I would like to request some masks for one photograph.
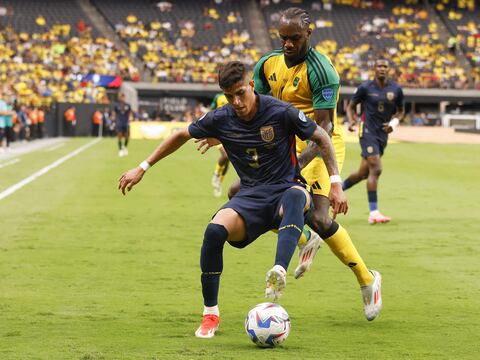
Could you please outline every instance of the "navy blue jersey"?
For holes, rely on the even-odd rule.
[[[127,126],[129,123],[129,118],[131,110],[131,108],[129,104],[125,103],[119,103],[115,105],[114,109],[116,116],[116,120],[117,126]]]
[[[379,136],[386,139],[388,135],[383,129],[383,124],[389,122],[394,114],[397,112],[397,108],[403,108],[404,97],[403,92],[400,86],[394,82],[389,80],[384,88],[379,87],[375,80],[370,80],[360,85],[356,90],[352,98],[354,104],[362,103],[362,121],[359,132],[360,136],[367,134]]]
[[[235,114],[233,107],[229,104],[208,113],[197,121],[189,126],[189,132],[192,137],[197,138],[213,137],[219,140],[223,145],[241,180],[241,185],[248,187],[269,184],[277,184],[302,180],[296,157],[295,144],[295,134],[302,140],[312,137],[317,125],[292,105],[269,96],[257,95],[259,99],[258,109],[254,118],[249,121],[242,120]]]

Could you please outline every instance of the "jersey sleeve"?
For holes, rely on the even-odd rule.
[[[193,138],[217,137],[214,124],[214,113],[215,112],[211,111],[194,122],[189,125],[188,130],[190,134]]]
[[[309,139],[313,134],[317,127],[317,125],[314,121],[307,117],[304,113],[293,106],[289,106],[286,110],[285,115],[285,119],[286,125],[289,130],[296,135],[302,140]]]
[[[365,84],[362,84],[356,88],[351,99],[352,103],[355,104],[361,103],[364,100],[367,93],[366,88],[364,85]]]
[[[220,95],[221,94],[216,94],[213,100],[212,101],[211,106],[210,104],[211,110],[213,110],[217,108],[217,100]]]
[[[259,60],[255,66],[253,72],[253,77],[255,85],[255,89],[258,93],[263,94],[268,94],[271,90],[270,86],[266,78],[264,71],[264,67],[266,60],[269,58],[267,54]]]
[[[403,91],[401,87],[399,87],[396,101],[396,107],[399,108],[403,108],[404,106],[404,96]]]
[[[340,80],[338,74],[333,66],[330,62],[312,52],[312,56],[307,57],[307,63],[308,79],[312,94],[312,103],[313,109],[332,109],[336,107],[340,86]]]

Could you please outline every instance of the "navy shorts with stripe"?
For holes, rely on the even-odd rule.
[[[361,151],[361,156],[366,159],[368,156],[378,155],[382,156],[387,145],[387,139],[383,139],[379,137],[371,135],[364,134],[360,139]]]
[[[302,186],[302,183],[292,182],[270,185],[262,185],[248,188],[244,187],[228,202],[220,209],[230,208],[236,211],[242,217],[245,222],[246,228],[246,239],[238,242],[229,242],[233,247],[242,248],[250,244],[263,234],[273,229],[278,229],[281,219],[279,213],[282,197],[286,190],[294,186]]]

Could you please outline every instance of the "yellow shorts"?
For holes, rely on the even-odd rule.
[[[316,157],[303,169],[301,173],[310,187],[314,195],[320,195],[328,197],[330,189],[330,180],[328,172],[322,158],[320,157]],[[332,139],[334,147],[339,173],[341,173],[343,167],[345,156],[345,145],[343,131],[337,134],[333,134]],[[305,142],[302,141],[302,145],[298,144],[299,139],[297,137],[297,157],[299,153],[299,150],[304,148]]]

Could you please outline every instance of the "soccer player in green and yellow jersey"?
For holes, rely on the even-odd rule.
[[[340,85],[338,73],[329,58],[310,46],[309,42],[312,31],[309,13],[299,8],[290,8],[282,12],[278,27],[278,32],[281,39],[282,48],[269,53],[262,57],[256,65],[254,70],[255,90],[261,94],[271,93],[275,97],[290,103],[313,119],[331,135],[340,172],[344,161],[345,149],[343,129],[338,121],[336,111]],[[340,177],[329,177],[323,161],[318,155],[318,149],[314,143],[308,143],[297,139],[297,153],[301,153],[299,163],[301,167],[307,164],[303,169],[302,174],[313,191],[314,206],[315,210],[312,214],[312,229],[320,235],[339,259],[353,270],[361,287],[364,304],[365,315],[368,320],[375,320],[381,309],[381,276],[377,271],[369,270],[355,248],[347,231],[333,219],[329,215],[330,202],[328,196],[331,183],[340,182]],[[313,256],[318,249],[320,242],[313,244],[299,240],[300,263],[295,272],[295,277],[301,277],[311,264]]]
[[[214,197],[220,197],[222,193],[222,183],[227,172],[229,164],[229,160],[227,155],[222,145],[217,145],[220,152],[220,156],[216,163],[214,173],[212,177],[212,185],[214,189]],[[223,93],[217,93],[214,98],[211,104],[211,110],[214,110],[228,104],[228,101]]]

